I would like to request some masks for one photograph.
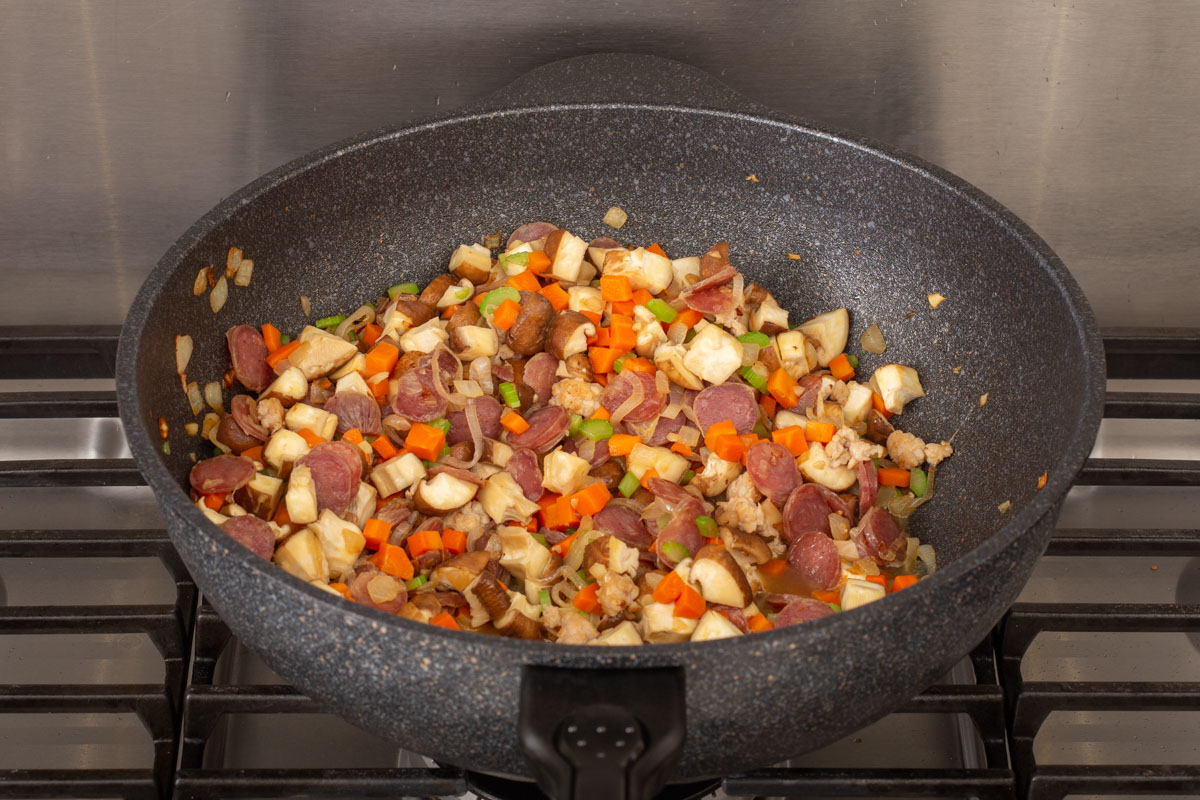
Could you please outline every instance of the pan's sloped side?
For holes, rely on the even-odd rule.
[[[970,188],[935,171],[822,131],[734,114],[651,107],[590,105],[520,110],[462,118],[348,143],[268,175],[214,209],[165,256],[135,301],[122,340],[118,369],[120,408],[134,455],[166,511],[170,533],[189,568],[234,632],[283,676],[346,717],[413,750],[455,763],[506,774],[525,774],[515,729],[521,665],[534,663],[569,667],[683,666],[687,671],[688,734],[679,779],[747,769],[820,746],[904,703],[977,643],[1012,602],[1046,543],[1059,501],[1094,440],[1104,382],[1098,335],[1077,288],[1044,244],[1016,220]],[[177,433],[192,418],[174,375],[173,335],[190,332],[198,343],[188,375],[201,382],[218,378],[227,367],[222,334],[232,324],[269,322],[293,332],[305,322],[298,297],[308,296],[317,315],[347,311],[401,278],[425,282],[443,269],[454,246],[535,219],[548,219],[588,237],[610,232],[598,220],[615,203],[631,214],[619,236],[643,244],[658,240],[671,255],[695,254],[718,238],[731,240],[735,265],[771,290],[798,319],[843,303],[853,311],[852,344],[869,323],[880,323],[890,344],[884,358],[863,356],[862,375],[887,360],[916,365],[929,394],[903,414],[903,426],[932,439],[955,432],[958,453],[937,473],[935,500],[914,519],[914,531],[937,546],[942,570],[918,586],[856,611],[770,634],[696,645],[611,649],[564,647],[455,634],[349,605],[282,572],[238,547],[190,506],[182,488],[197,441],[178,437],[165,457],[156,434],[160,414]],[[252,287],[235,290],[219,315],[190,293],[197,269],[222,261],[229,245],[239,245],[257,263]],[[949,298],[935,312],[924,299],[933,290]],[[1048,470],[1051,482],[1039,493],[1035,478]],[[1003,516],[995,507],[1007,499],[1014,510]]]

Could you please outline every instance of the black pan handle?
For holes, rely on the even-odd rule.
[[[681,755],[686,732],[685,677],[681,667],[633,669],[574,669],[526,665],[522,675],[519,733],[523,751],[539,787],[553,800],[650,800],[665,784]]]
[[[751,101],[736,92],[707,72],[675,60],[649,55],[621,53],[602,53],[558,60],[532,70],[469,109],[478,113],[501,111],[515,108],[567,104],[604,104],[619,103],[679,106],[751,114],[779,119],[779,113]]]

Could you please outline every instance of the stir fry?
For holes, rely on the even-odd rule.
[[[928,442],[895,428],[893,417],[924,393],[916,369],[889,362],[860,377],[858,357],[847,351],[850,312],[840,307],[796,325],[768,290],[745,279],[730,262],[728,243],[719,242],[701,256],[670,259],[658,245],[626,246],[608,237],[588,241],[548,223],[522,225],[507,240],[461,245],[428,286],[400,282],[350,314],[324,317],[287,336],[272,324],[234,326],[226,335],[233,378],[249,392],[232,396],[229,413],[208,415],[201,433],[219,452],[194,464],[189,478],[197,506],[233,539],[293,575],[357,604],[447,628],[572,644],[621,645],[718,639],[795,625],[849,610],[913,585],[936,567],[933,549],[908,533],[908,517],[932,496],[935,467],[953,452],[949,442]]]

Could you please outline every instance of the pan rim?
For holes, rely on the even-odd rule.
[[[406,126],[376,129],[304,154],[255,179],[214,206],[173,243],[142,284],[126,317],[118,347],[116,378],[120,415],[134,459],[159,503],[197,530],[238,564],[329,604],[329,611],[346,613],[344,601],[302,581],[244,548],[235,548],[206,525],[207,520],[168,473],[145,425],[136,382],[137,355],[150,310],[191,249],[234,213],[278,185],[343,155],[449,126],[530,115],[607,111],[655,112],[717,118],[771,127],[862,151],[916,175],[963,199],[1021,243],[1055,285],[1071,313],[1086,363],[1085,390],[1069,441],[1049,471],[1048,483],[987,539],[897,598],[891,596],[853,611],[863,623],[882,622],[936,587],[955,581],[1026,534],[1059,505],[1091,451],[1102,415],[1105,386],[1105,362],[1099,328],[1081,288],[1054,251],[1032,228],[991,196],[949,171],[886,144],[810,122],[750,113],[673,104],[607,102],[536,105],[461,114]],[[614,668],[633,667],[644,661],[685,663],[700,643],[653,644],[653,658],[647,658],[646,646],[568,648],[549,642],[534,642],[466,634],[486,641],[475,644],[523,663],[569,662]],[[461,637],[463,633],[424,624],[355,604],[353,611],[402,635]],[[765,648],[782,648],[837,623],[841,614],[751,637]],[[719,655],[719,648],[743,648],[740,637],[703,643],[710,654]]]

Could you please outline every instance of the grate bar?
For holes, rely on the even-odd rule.
[[[159,796],[153,771],[136,769],[116,770],[87,769],[83,770],[5,770],[0,775],[0,798],[35,798],[39,800],[47,798],[127,798],[131,800],[158,800]]]
[[[67,327],[53,326],[0,326],[0,379],[113,378],[118,343],[121,327],[113,325],[80,325]]]
[[[311,699],[293,687],[286,685],[269,685],[243,686],[194,686],[189,689],[187,700],[188,707],[202,714],[241,713],[319,713],[323,710]]]
[[[1104,418],[1171,419],[1200,419],[1200,394],[1184,393],[1129,392],[1107,392],[1104,409]]]
[[[1043,630],[1082,632],[1184,632],[1200,630],[1200,605],[1156,604],[1057,604],[1017,603],[1012,608],[1005,623],[1007,627],[1015,624],[1034,625]]]
[[[111,391],[91,392],[34,392],[0,393],[0,418],[26,419],[116,417],[118,413],[116,393]]]
[[[149,704],[159,705],[167,701],[163,685],[153,684],[110,684],[58,685],[39,684],[35,685],[0,685],[0,713],[27,713],[50,712],[57,713],[140,712]]]
[[[1013,773],[1003,769],[964,770],[950,769],[888,769],[868,770],[787,768],[759,770],[724,779],[723,788],[727,794],[737,796],[809,797],[814,796],[860,797],[869,796],[902,796],[909,797],[937,795],[959,797],[970,796],[984,798],[1012,798],[1014,789]]]
[[[0,461],[0,488],[83,487],[127,486],[144,486],[144,480],[132,459],[53,459],[42,460]]]
[[[315,795],[341,798],[364,797],[436,796],[459,795],[468,790],[462,772],[452,769],[395,769],[263,769],[228,771],[193,769],[179,769],[175,783],[175,800],[208,800],[212,798],[244,797],[271,798]]]
[[[1089,765],[1085,766],[1060,766],[1038,767],[1031,781],[1029,794],[1030,800],[1061,800],[1068,795],[1144,794],[1163,795],[1191,795],[1200,793],[1200,765],[1120,765]]]
[[[1107,556],[1152,555],[1179,557],[1200,556],[1200,530],[1185,529],[1093,529],[1072,528],[1055,530],[1045,555],[1062,556]]]
[[[1074,485],[1083,486],[1200,486],[1200,462],[1189,460],[1173,460],[1089,458],[1077,478]]]

